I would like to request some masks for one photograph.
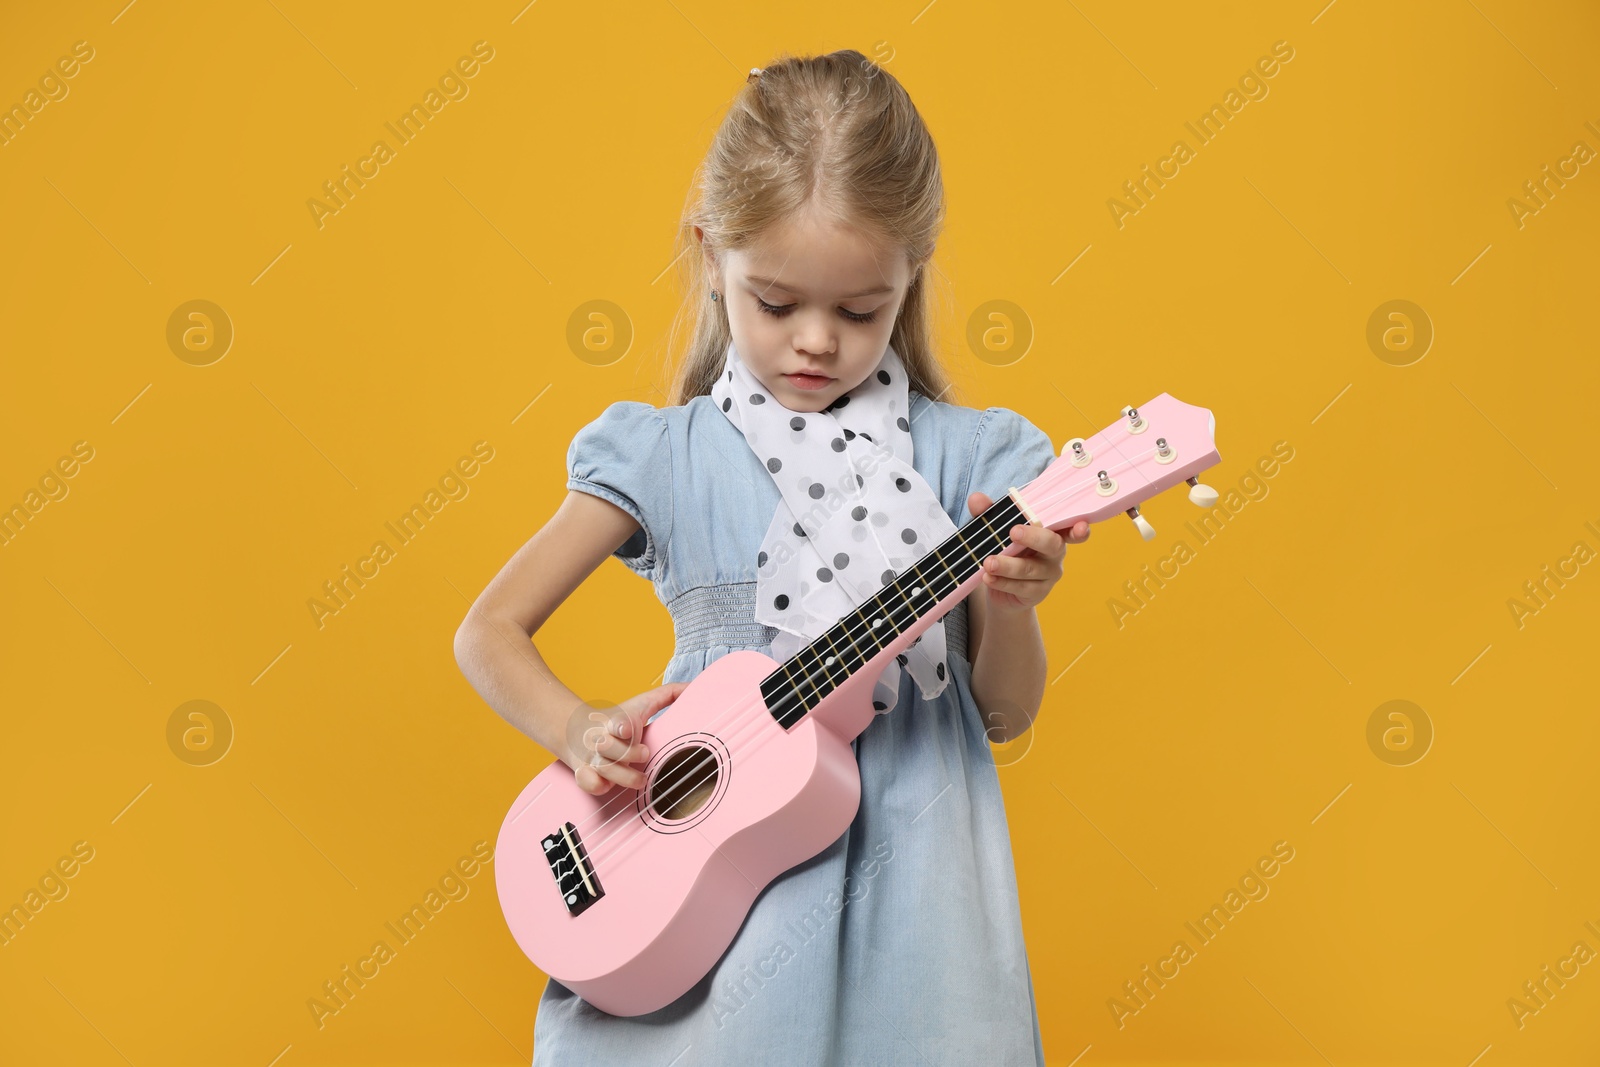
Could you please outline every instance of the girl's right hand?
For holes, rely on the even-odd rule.
[[[643,772],[631,764],[646,762],[650,754],[647,746],[635,741],[642,736],[646,721],[659,710],[673,703],[689,682],[676,682],[667,684],[624,700],[607,714],[592,708],[587,709],[588,724],[580,739],[569,740],[569,751],[563,759],[573,771],[576,782],[588,794],[602,795],[615,785],[638,790],[646,784]]]

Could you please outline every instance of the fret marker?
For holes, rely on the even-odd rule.
[[[824,661],[824,666],[831,666],[835,661],[835,657],[829,655]]]
[[[881,618],[877,619],[874,619],[871,624],[874,629],[880,626],[883,620]]]
[[[911,589],[910,594],[912,597],[916,597],[922,593],[922,587],[916,586]]]

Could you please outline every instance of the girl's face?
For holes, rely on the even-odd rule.
[[[859,233],[818,221],[808,212],[797,221],[776,226],[757,249],[724,252],[708,264],[713,286],[721,293],[738,355],[776,400],[792,411],[819,412],[865,379],[881,361],[910,281],[910,266],[904,254],[868,243]]]

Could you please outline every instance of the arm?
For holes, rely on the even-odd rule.
[[[1065,537],[1036,524],[1019,524],[1011,530],[1012,540],[1025,546],[1025,551],[1013,556],[993,555],[983,561],[985,573],[980,588],[969,594],[969,654],[972,693],[986,724],[985,732],[992,744],[1009,742],[1029,729],[1041,706],[1044,692],[1047,656],[1035,608],[1060,580],[1066,545],[1080,543],[1089,537],[1089,525],[1080,519]],[[987,495],[975,492],[968,497],[969,510],[976,516],[993,503]]]
[[[973,695],[983,715],[986,735],[992,743],[1008,743],[1029,729],[1043,701],[1047,656],[1036,611],[1032,606],[1004,607],[991,603],[987,582],[966,599],[969,606],[969,646]]]
[[[584,700],[555,677],[530,639],[554,611],[600,563],[639,529],[639,524],[621,508],[589,494],[570,491],[553,517],[513,555],[477,598],[454,636],[454,651],[460,670],[480,696],[513,726],[564,761],[578,773],[580,786],[593,793],[602,785],[601,774],[587,762],[588,753],[573,753],[566,724]],[[622,762],[605,767],[605,778],[632,787],[640,773]],[[602,753],[617,760],[637,756],[638,747],[617,744],[602,749]]]

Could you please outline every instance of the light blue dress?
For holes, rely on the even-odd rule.
[[[759,895],[726,954],[704,979],[667,1007],[633,1018],[606,1015],[550,979],[538,1004],[534,1065],[827,1065],[1044,1064],[1003,799],[979,710],[971,694],[965,600],[944,617],[952,684],[930,702],[903,671],[898,705],[875,719],[854,743],[861,776],[861,806],[849,829],[822,853],[776,877]],[[642,525],[615,556],[651,582],[674,622],[676,647],[663,681],[688,681],[730,650],[768,649],[777,631],[754,620],[757,553],[780,494],[766,469],[709,396],[660,410],[634,400],[614,403],[576,435],[567,454],[568,487],[616,503]],[[974,490],[995,498],[1034,479],[1055,456],[1048,436],[1009,408],[979,410],[932,401],[914,391],[909,395],[914,462],[958,528],[969,520],[965,499]]]

